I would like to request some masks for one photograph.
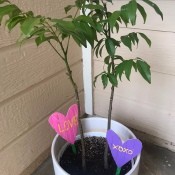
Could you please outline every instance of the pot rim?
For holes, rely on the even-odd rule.
[[[65,173],[67,173],[67,175],[71,175],[69,174],[68,174],[59,164],[57,160],[56,156],[54,152],[56,151],[54,151],[55,149],[55,145],[59,136],[58,133],[54,138],[53,142],[52,143],[51,149],[51,153],[53,161],[54,163],[55,161],[56,165],[57,168],[63,170],[61,171],[65,171]],[[134,171],[138,165],[140,161],[141,155],[142,154],[140,154],[136,157],[135,162],[130,171],[126,174],[124,175],[128,175],[134,172]],[[131,134],[133,138],[137,138],[136,137],[132,131],[122,124],[116,121],[113,120],[110,122],[114,123],[112,122],[116,122],[125,129]],[[96,117],[88,117],[90,118],[85,118],[81,120],[92,120],[94,119],[107,120],[106,118]],[[100,134],[100,131],[99,132]]]

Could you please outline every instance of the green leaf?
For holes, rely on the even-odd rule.
[[[125,63],[125,67],[124,65],[125,69],[125,73],[126,77],[130,82],[130,77],[131,71],[133,64],[133,60],[126,60]]]
[[[138,70],[144,79],[149,83],[151,83],[151,77],[150,66],[145,62],[140,60],[136,60],[138,61],[136,62]]]
[[[102,52],[105,45],[104,45],[100,48],[99,53],[100,57],[102,57]]]
[[[71,35],[76,43],[79,45],[81,45],[81,44],[85,47],[87,47],[87,43],[86,42],[87,40],[84,34],[84,31],[82,29],[82,25],[75,22],[76,21],[71,22],[73,21],[66,21],[58,19],[53,19],[52,22],[54,22],[56,27],[58,28],[60,32],[65,34],[66,35]]]
[[[84,36],[79,34],[71,34],[72,37],[76,43],[80,46],[83,45],[86,49],[87,47],[87,45],[86,40]]]
[[[5,3],[3,2],[8,2],[8,0],[0,0],[0,4]]]
[[[120,16],[120,11],[117,11],[113,12],[111,16],[108,18],[109,24],[111,29],[113,30],[113,27],[116,25],[117,21],[116,23],[117,20]]]
[[[141,5],[137,3],[137,7],[139,11],[143,18],[144,22],[144,24],[145,24],[147,17],[147,15],[145,10]]]
[[[96,9],[95,12],[92,10],[91,11],[92,15],[89,15],[92,17],[94,21],[96,21],[100,22],[104,20],[105,11],[104,10],[100,10]],[[95,13],[92,13],[93,12]]]
[[[120,16],[122,20],[122,21],[125,23],[126,27],[129,22],[129,18],[128,13],[127,9],[128,11],[128,6],[127,5],[123,5],[121,8],[121,15]]]
[[[21,30],[23,33],[24,34],[27,36],[28,36],[32,35],[30,33],[34,30],[34,26],[35,28],[39,23],[40,25],[40,18],[37,18],[29,17],[22,23],[21,28]]]
[[[94,79],[93,84],[95,88],[96,86],[95,85],[98,78],[98,77],[104,73],[106,72],[101,72],[101,73],[95,76]]]
[[[48,40],[45,39],[45,37],[37,37],[35,40],[36,45],[38,46],[44,42]]]
[[[53,19],[52,22],[55,22],[55,26],[59,28],[63,33],[69,32],[69,34],[75,31],[76,29],[76,28],[73,22],[71,21],[66,21],[58,19]]]
[[[138,33],[133,32],[129,34],[129,36],[133,44],[135,45],[135,41],[137,44],[138,45],[139,40],[137,34]]]
[[[132,50],[132,46],[131,42],[132,42],[131,38],[127,36],[121,36],[121,39],[122,43],[130,49],[131,52]]]
[[[108,53],[112,58],[114,56],[115,52],[115,45],[116,45],[114,41],[115,40],[111,38],[107,38],[105,41],[105,43],[106,49]]]
[[[104,7],[101,5],[87,4],[88,5],[84,5],[84,9],[85,8],[92,10],[98,10],[96,9],[104,10]]]
[[[139,33],[142,38],[145,39],[145,40],[149,46],[150,48],[151,46],[151,40],[143,33]]]
[[[154,3],[152,1],[148,0],[141,0],[143,1],[149,5],[153,8],[154,8],[155,12],[159,15],[161,16],[161,17],[163,21],[163,14],[159,7]]]
[[[82,0],[76,0],[75,3],[78,8],[82,8],[81,7],[84,3],[84,1]]]
[[[133,60],[133,66],[136,72],[137,72],[137,65]]]
[[[74,7],[76,6],[73,5],[69,5],[64,8],[66,14]]]
[[[10,32],[17,24],[18,24],[24,21],[25,19],[25,17],[23,16],[16,16],[12,18],[10,18],[7,22],[7,26]]]
[[[133,26],[134,25],[135,25],[136,20],[136,16],[137,6],[136,0],[133,0],[129,2],[127,9],[128,15],[130,20]]]
[[[100,39],[102,40],[99,40],[94,49],[95,51],[96,56],[98,59],[99,51],[100,47],[104,39]]]
[[[54,39],[55,41],[56,37],[52,36],[46,37],[43,35],[40,36],[35,39],[36,46],[37,45],[38,46],[44,42],[47,41],[51,41],[49,40]]]
[[[104,63],[107,64],[109,64],[110,56],[106,56],[104,59]]]
[[[120,81],[122,76],[122,75],[124,71],[124,65],[122,61],[120,64],[115,67],[115,72],[118,77],[119,74]]]
[[[116,77],[112,74],[109,73],[108,76],[110,82],[113,86],[117,86],[118,83]]]
[[[25,14],[29,17],[34,17],[34,13],[31,11],[29,11]]]
[[[102,25],[99,23],[97,22],[93,25],[95,26],[91,26],[94,27],[95,30],[97,30],[97,32],[102,32],[103,30]]]
[[[122,24],[122,22],[121,17],[116,20]]]
[[[76,22],[75,24],[74,22],[78,36],[80,33],[84,35],[85,36],[85,40],[87,40],[90,44],[92,47],[93,49],[94,45],[94,41],[97,40],[96,32],[92,27],[87,24],[89,23],[81,22]]]
[[[69,15],[62,18],[63,19],[67,19],[72,18],[72,15]]]
[[[80,40],[76,38],[76,37],[72,35],[73,40],[77,43],[80,48],[81,44]],[[88,46],[84,45],[85,48]],[[68,36],[69,36],[69,35],[68,34]]]
[[[107,1],[111,3],[112,3],[112,0],[105,0]]]
[[[115,26],[117,34],[119,31],[119,25],[116,21]]]
[[[107,86],[108,84],[108,76],[105,74],[104,73],[101,77],[103,85],[104,90]]]
[[[78,21],[85,22],[90,24],[94,24],[94,23],[91,17],[83,15],[81,15],[79,16],[73,20]]]
[[[129,33],[129,35],[128,35],[130,38],[133,44],[135,45],[135,38],[133,34],[134,33]]]
[[[69,36],[69,35],[62,33],[61,37],[62,39],[63,40]]]
[[[120,47],[120,43],[122,42],[116,40],[113,38],[111,38],[111,39],[115,45],[116,47]]]
[[[41,36],[43,35],[48,31],[44,29],[44,26],[40,26],[42,27],[36,27],[31,33],[31,37],[34,36]]]
[[[10,13],[14,10],[19,9],[14,5],[5,5],[7,6],[0,7],[0,16],[6,15]]]
[[[18,6],[12,5],[5,5],[7,6],[0,7],[0,18],[2,19],[5,15],[9,15],[13,13],[11,12],[18,10],[18,11],[19,13],[19,9],[16,7]]]

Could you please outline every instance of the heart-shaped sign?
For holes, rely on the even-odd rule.
[[[57,112],[53,113],[49,118],[49,120],[48,120],[53,129],[64,139],[68,142],[72,144],[74,144],[77,133],[78,127],[78,108],[77,104],[73,104],[69,109],[66,116],[65,116],[61,113]]]
[[[107,141],[111,151],[113,157],[118,167],[120,168],[128,162],[134,158],[141,153],[142,148],[142,144],[140,140],[136,139],[130,139],[123,143],[122,142],[120,138],[114,131],[110,130],[108,130],[107,135]]]

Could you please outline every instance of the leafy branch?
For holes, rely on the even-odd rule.
[[[113,11],[113,12],[109,11],[107,7],[109,3],[113,3],[113,0],[89,0],[87,5],[82,5],[83,11],[90,10],[90,12],[84,20],[86,21],[90,20],[97,24],[101,30],[96,30],[101,39],[97,39],[97,42],[93,48],[95,54],[97,58],[102,56],[103,50],[105,50],[107,54],[103,60],[106,68],[94,78],[94,86],[100,76],[104,89],[109,85],[111,86],[111,92],[108,113],[108,120],[107,129],[110,129],[111,125],[111,120],[112,106],[114,94],[114,88],[118,86],[119,81],[121,81],[124,74],[130,82],[130,76],[133,69],[137,72],[139,72],[142,77],[149,83],[151,83],[151,75],[150,66],[141,58],[130,59],[126,59],[121,56],[117,55],[117,50],[123,45],[127,47],[131,52],[133,44],[139,46],[140,38],[144,39],[150,48],[151,46],[151,41],[148,36],[143,33],[137,32],[132,32],[126,35],[120,37],[119,41],[115,38],[114,38],[112,34],[117,34],[120,30],[120,26],[123,22],[127,28],[129,24],[133,26],[136,25],[137,17],[137,12],[141,15],[143,19],[143,23],[146,23],[147,17],[147,13],[142,5],[141,5],[135,0],[129,0],[129,2],[121,6],[120,10]],[[141,0],[144,2],[152,8],[153,8],[158,15],[163,19],[163,14],[159,8],[156,4],[149,0]],[[106,145],[104,157],[104,164],[105,168],[108,168],[107,158],[108,152],[108,145]]]

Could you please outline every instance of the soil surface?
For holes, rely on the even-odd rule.
[[[82,169],[81,162],[81,145],[80,140],[76,141],[75,145],[76,147],[77,153],[76,155],[73,153],[71,145],[69,145],[63,154],[60,160],[60,164],[63,169],[67,172],[72,175],[115,175],[116,171],[116,165],[111,155],[110,150],[109,151],[108,155],[109,169],[107,170],[104,169],[104,150],[106,142],[106,139],[102,137],[87,137],[86,139],[85,137],[86,155],[86,159],[87,169],[85,173]],[[125,175],[131,168],[131,162],[130,162],[123,166],[121,171],[121,175]]]

